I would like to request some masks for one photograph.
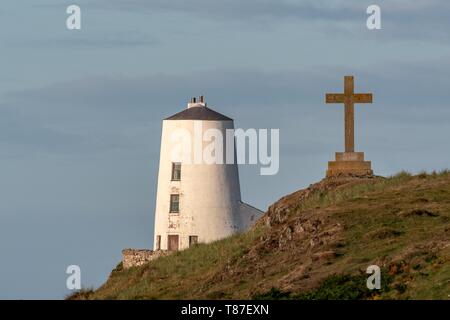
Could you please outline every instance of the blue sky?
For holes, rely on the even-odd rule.
[[[97,287],[106,279],[110,271],[120,260],[122,248],[148,248],[152,245],[153,217],[162,119],[183,109],[191,96],[204,95],[212,108],[235,119],[235,126],[241,128],[280,128],[280,172],[274,176],[260,176],[258,166],[240,166],[242,199],[264,210],[280,197],[317,181],[323,177],[327,163],[343,146],[343,106],[324,104],[324,92],[342,92],[344,75],[354,74],[357,92],[374,92],[374,104],[356,106],[356,150],[365,152],[377,174],[388,175],[402,170],[417,171],[449,168],[450,159],[448,91],[450,87],[450,3],[444,0],[350,1],[250,0],[243,1],[171,0],[9,1],[0,5],[0,173],[0,252],[2,259],[0,278],[0,298],[61,298],[67,293],[65,268],[71,264],[81,265],[83,285]],[[70,31],[65,28],[66,6],[76,4],[82,8],[82,31]],[[371,31],[366,28],[366,8],[375,2],[382,9],[382,30]]]

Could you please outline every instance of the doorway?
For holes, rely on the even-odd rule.
[[[179,236],[177,235],[168,235],[168,250],[171,251],[177,251],[179,248]]]

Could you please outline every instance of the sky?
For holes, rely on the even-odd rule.
[[[81,266],[82,286],[95,288],[101,285],[121,258],[123,248],[151,248],[162,119],[184,109],[191,96],[205,95],[210,107],[234,119],[236,128],[275,128],[280,130],[280,169],[277,175],[261,176],[257,165],[240,165],[242,200],[264,210],[277,199],[323,178],[328,161],[334,159],[334,152],[343,150],[343,105],[324,104],[325,92],[343,92],[343,75],[355,75],[355,92],[373,92],[375,103],[356,105],[355,110],[356,151],[364,151],[376,174],[388,176],[405,169],[412,173],[450,168],[450,113],[448,92],[450,87],[450,2],[443,0],[391,1],[339,0],[169,0],[25,0],[19,1],[3,0],[0,8],[0,299],[61,299],[70,292],[66,287],[66,267],[75,264]],[[381,7],[381,31],[366,28],[367,7],[375,3]],[[81,30],[68,30],[66,8],[73,3],[81,7]]]

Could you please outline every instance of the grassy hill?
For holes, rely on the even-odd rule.
[[[246,298],[267,299],[450,299],[450,172],[445,172],[412,176],[404,172],[389,178],[339,178],[327,179],[283,198],[271,206],[265,216],[248,232],[209,244],[201,244],[193,248],[160,258],[144,266],[125,270],[119,264],[105,284],[95,291],[83,291],[71,297],[77,299],[232,299]],[[369,291],[366,287],[366,268],[374,263],[382,268],[382,289]]]

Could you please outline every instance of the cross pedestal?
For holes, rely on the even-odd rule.
[[[371,162],[364,160],[364,152],[336,152],[336,161],[328,161],[328,169],[326,173],[327,177],[338,175],[371,175],[374,173],[371,169]]]
[[[328,177],[338,175],[372,175],[371,162],[364,160],[364,152],[354,152],[354,103],[372,103],[372,94],[368,93],[364,93],[354,94],[354,81],[353,76],[345,76],[344,91],[343,95],[334,93],[326,94],[326,103],[344,103],[345,107],[345,152],[336,152],[336,161],[328,161],[328,169],[326,175]]]

